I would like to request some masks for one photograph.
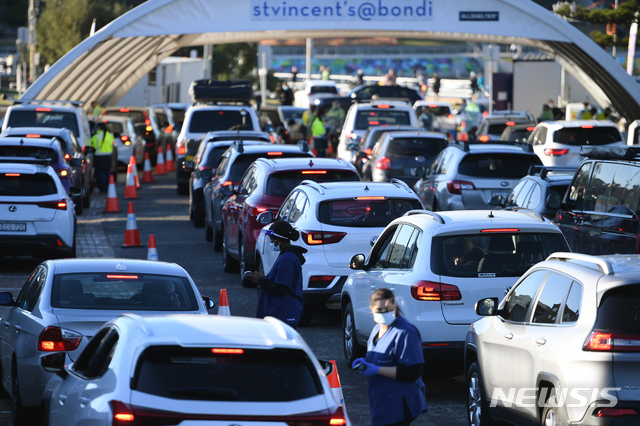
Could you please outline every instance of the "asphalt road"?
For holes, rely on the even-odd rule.
[[[140,198],[134,202],[137,226],[144,248],[123,248],[128,202],[123,200],[125,175],[120,174],[117,189],[121,213],[105,214],[102,221],[94,220],[94,227],[104,226],[108,241],[116,257],[146,259],[149,235],[154,233],[160,261],[177,262],[184,267],[193,278],[203,295],[210,296],[218,303],[221,289],[227,289],[231,315],[255,317],[258,295],[256,290],[242,288],[239,273],[230,274],[223,272],[220,254],[213,251],[212,244],[205,241],[203,229],[194,227],[188,216],[188,197],[176,195],[175,176],[171,173],[165,176],[155,176],[156,182],[152,184],[144,184],[138,193]],[[370,425],[366,379],[348,368],[344,361],[343,353],[340,311],[322,309],[316,311],[311,326],[298,329],[318,358],[337,361],[347,411],[354,426]],[[452,370],[439,368],[427,361],[424,379],[427,389],[427,400],[429,411],[418,418],[412,425],[466,425],[466,392],[463,375]],[[11,261],[6,259],[0,262],[0,277],[14,277],[13,282],[24,282],[21,276],[27,275],[37,265],[37,261]],[[10,400],[0,398],[0,426],[10,425]],[[0,287],[20,288],[21,284],[10,284],[10,280],[1,280]],[[210,313],[215,314],[218,308],[214,308]]]

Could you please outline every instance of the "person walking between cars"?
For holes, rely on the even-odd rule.
[[[94,160],[94,166],[97,184],[98,188],[101,193],[106,193],[108,189],[109,177],[112,166],[112,155],[113,151],[114,137],[112,133],[108,131],[105,123],[101,122],[97,126],[97,131],[92,137],[90,142],[92,147],[95,149]]]
[[[385,288],[378,288],[370,295],[370,308],[376,323],[368,340],[366,358],[359,358],[354,361],[352,367],[368,377],[368,389],[372,426],[407,426],[419,415],[427,411],[425,395],[425,386],[422,380],[424,361],[422,350],[422,341],[419,331],[402,316],[399,308],[396,304],[393,292]]]
[[[431,86],[431,87],[436,99],[438,99],[441,85],[441,80],[438,73],[434,73],[433,78],[433,82]]]
[[[321,158],[326,156],[326,150],[328,146],[328,142],[327,131],[324,125],[323,119],[324,117],[324,113],[318,113],[315,117],[311,127],[312,139],[312,147],[314,150],[316,156]]]
[[[304,256],[308,249],[292,245],[290,241],[298,241],[300,234],[287,222],[279,220],[272,224],[266,234],[270,240],[272,250],[281,252],[266,277],[262,273],[255,271],[244,277],[261,288],[258,305],[257,318],[263,318],[267,316],[272,316],[284,322],[295,329],[302,315],[303,303],[302,294],[303,290],[302,277],[302,266],[305,262]]]

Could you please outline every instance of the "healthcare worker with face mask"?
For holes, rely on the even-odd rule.
[[[255,271],[243,277],[258,285],[261,290],[258,305],[257,318],[263,318],[267,316],[272,316],[286,323],[295,329],[301,317],[303,306],[302,294],[303,290],[302,277],[302,266],[305,262],[304,254],[308,250],[290,243],[299,239],[300,234],[287,222],[280,220],[273,223],[266,232],[273,250],[280,253],[266,278],[262,273]]]
[[[376,323],[368,341],[366,358],[359,358],[354,361],[352,367],[368,377],[368,387],[372,426],[407,426],[419,415],[427,411],[425,396],[425,386],[422,380],[422,375],[424,362],[421,337],[418,330],[400,315],[401,311],[396,304],[393,292],[385,288],[378,288],[370,296],[370,308]]]

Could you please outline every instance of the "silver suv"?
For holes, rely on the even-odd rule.
[[[636,425],[640,423],[640,292],[640,255],[593,256],[569,253],[555,253],[528,270],[499,304],[497,298],[481,299],[476,305],[476,313],[485,317],[472,324],[465,341],[465,365],[467,373],[469,420],[472,425],[493,424],[494,419],[517,424],[571,425]]]

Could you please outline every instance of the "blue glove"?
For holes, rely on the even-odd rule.
[[[379,367],[374,364],[368,362],[363,358],[359,358],[355,360],[353,365],[355,365],[359,363],[365,366],[367,368],[363,371],[361,371],[361,374],[370,377],[378,374],[379,370]]]

